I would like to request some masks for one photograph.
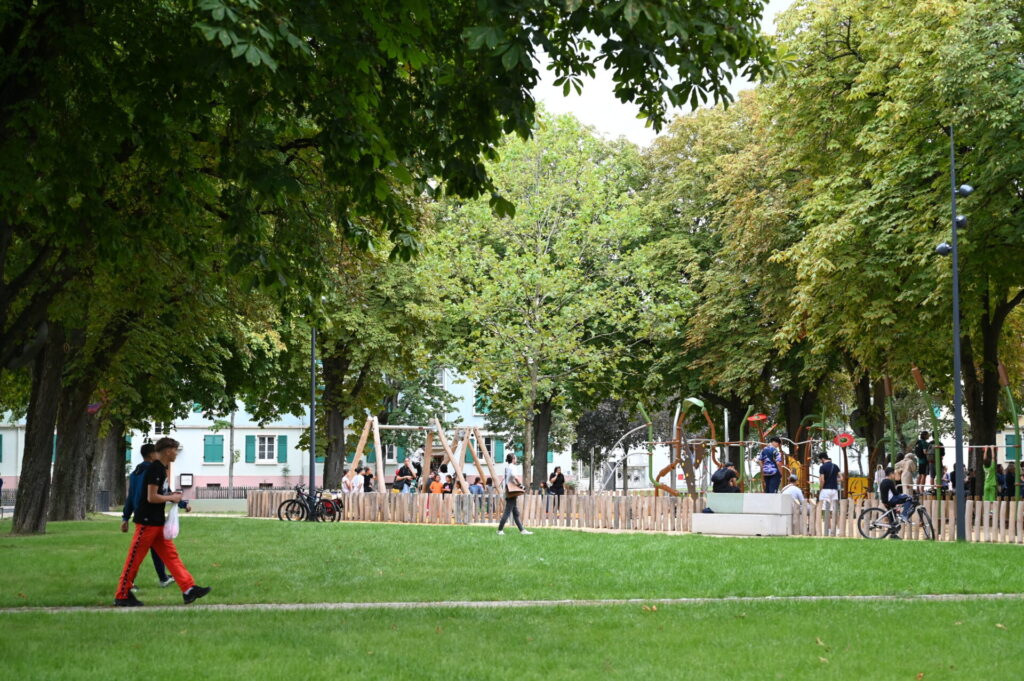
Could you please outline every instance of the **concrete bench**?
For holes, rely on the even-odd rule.
[[[694,513],[692,520],[692,532],[699,533],[744,536],[786,536],[791,535],[793,503],[791,496],[780,494],[748,493],[708,493],[706,505],[715,513]]]

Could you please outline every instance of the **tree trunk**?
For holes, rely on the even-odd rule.
[[[548,397],[538,404],[534,422],[534,437],[533,450],[534,454],[533,479],[539,482],[548,481],[548,470],[547,453],[550,448],[549,439],[553,415],[553,397]]]
[[[981,450],[976,447],[996,444],[996,433],[1000,430],[999,412],[1000,387],[998,377],[998,338],[991,323],[982,322],[982,356],[980,360],[981,376],[978,370],[978,363],[969,337],[962,340],[962,358],[964,390],[964,404],[970,424],[969,444],[976,448],[971,450],[966,462],[967,468],[974,470],[975,488],[966,492],[978,496],[982,496],[984,485],[984,468],[982,464]]]
[[[801,421],[807,416],[814,413],[818,400],[818,390],[811,389],[804,392],[788,391],[783,394],[783,407],[788,437],[795,439],[797,434],[800,430]]]
[[[87,408],[95,387],[90,381],[79,381],[66,388],[60,398],[57,428],[57,456],[54,464],[49,515],[51,521],[85,520],[89,504],[87,499],[90,485],[90,473],[99,427],[99,418],[94,414],[89,414]]]
[[[50,489],[54,430],[57,419],[57,408],[65,359],[63,330],[58,324],[52,324],[49,331],[49,340],[34,361],[32,372],[32,384],[26,425],[24,453],[16,500],[12,529],[14,534],[36,534],[45,533]]]
[[[857,423],[851,424],[858,435],[865,438],[867,443],[869,475],[873,475],[873,471],[878,464],[886,465],[885,451],[879,446],[884,437],[885,421],[885,401],[884,386],[881,380],[872,383],[870,376],[866,371],[854,382],[854,389],[858,414],[856,419]],[[856,369],[851,367],[851,374]]]
[[[107,425],[106,434],[97,440],[91,475],[91,491],[87,499],[89,511],[95,510],[95,492],[105,490],[109,492],[111,507],[123,505],[125,497],[126,478],[125,471],[125,427],[123,422],[114,418]]]
[[[326,456],[323,472],[325,489],[340,489],[346,455],[344,417],[337,409],[327,408],[325,413],[327,436]]]

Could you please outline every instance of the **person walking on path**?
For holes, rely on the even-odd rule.
[[[167,494],[162,492],[167,479],[167,465],[176,460],[180,445],[175,439],[164,437],[157,441],[155,448],[155,456],[143,477],[145,493],[134,515],[136,527],[115,595],[114,605],[120,607],[135,607],[143,605],[130,591],[139,568],[150,548],[154,549],[171,573],[182,592],[184,603],[189,604],[211,592],[210,587],[198,586],[181,561],[173,541],[164,537],[165,504],[169,502],[178,504],[183,496],[180,491]]]
[[[500,537],[504,535],[503,529],[510,515],[518,528],[523,535],[533,535],[531,531],[524,529],[517,504],[519,495],[522,494],[523,486],[522,481],[519,477],[516,468],[516,457],[511,453],[506,456],[506,464],[504,470],[504,478],[502,486],[505,492],[505,508],[498,527],[497,533]],[[516,494],[516,486],[520,492]]]
[[[781,438],[775,436],[770,439],[769,443],[760,453],[758,457],[758,461],[761,466],[762,478],[764,482],[764,489],[765,493],[777,493],[781,480],[781,474],[780,470],[782,465],[781,442]]]
[[[135,511],[139,508],[144,491],[143,479],[145,472],[150,466],[152,457],[155,452],[155,446],[151,443],[145,443],[140,450],[142,461],[129,476],[128,490],[122,514],[121,532],[127,533],[129,529],[128,523]],[[151,548],[150,553],[154,567],[158,577],[158,583],[162,588],[174,583],[174,578],[167,575],[165,567],[155,550]]]
[[[819,493],[819,499],[824,517],[825,530],[826,536],[834,536],[836,529],[833,520],[838,509],[839,493],[839,480],[841,475],[839,467],[832,461],[827,453],[823,453],[818,457],[821,464],[819,468],[819,478],[821,486]]]

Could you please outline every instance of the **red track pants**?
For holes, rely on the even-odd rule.
[[[196,583],[181,561],[173,541],[163,538],[163,526],[151,526],[136,524],[130,547],[120,579],[115,598],[122,599],[128,598],[130,590],[141,564],[152,547],[164,563],[183,593]]]

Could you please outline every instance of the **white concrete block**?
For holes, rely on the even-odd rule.
[[[792,511],[792,500],[788,495],[778,494],[752,493],[742,493],[743,501],[743,513],[748,514],[760,514],[791,515]]]
[[[692,531],[696,533],[742,536],[787,536],[791,534],[792,515],[761,514],[695,513],[692,519]]]

